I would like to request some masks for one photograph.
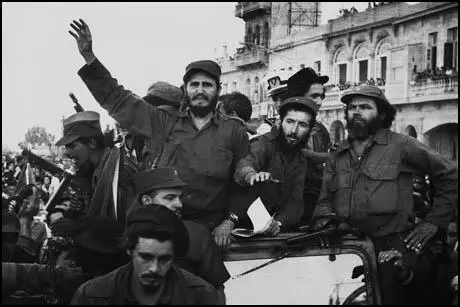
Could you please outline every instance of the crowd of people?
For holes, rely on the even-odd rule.
[[[87,24],[81,19],[71,22],[71,33],[86,64],[77,72],[96,101],[117,121],[120,142],[108,142],[101,129],[99,113],[80,110],[65,119],[63,135],[55,145],[65,147],[65,157],[73,161],[76,171],[71,177],[72,189],[62,183],[52,190],[45,172],[31,165],[4,161],[3,181],[6,186],[2,199],[2,304],[31,302],[49,304],[226,304],[225,282],[231,277],[223,262],[223,255],[235,239],[231,234],[235,227],[252,227],[247,208],[259,197],[271,217],[263,235],[275,237],[281,232],[299,231],[299,226],[310,224],[317,231],[337,222],[357,228],[372,240],[378,260],[377,269],[384,304],[450,302],[456,297],[458,272],[452,256],[457,254],[446,245],[449,225],[454,219],[458,205],[457,166],[412,137],[389,131],[397,111],[377,86],[365,84],[353,88],[340,99],[345,106],[348,137],[342,144],[332,144],[327,129],[316,117],[325,97],[328,76],[319,76],[311,67],[304,68],[280,84],[280,88],[267,91],[277,107],[277,118],[264,130],[247,129],[252,110],[250,100],[240,92],[219,96],[221,68],[212,60],[195,61],[186,66],[181,88],[162,81],[152,84],[143,98],[120,85],[95,54],[92,45],[93,38]],[[33,223],[40,210],[44,211],[45,236],[38,238]],[[429,178],[430,194],[422,188],[413,188],[416,174]],[[25,181],[20,178],[28,167],[34,168],[35,176]],[[54,192],[59,199],[44,208]],[[414,191],[420,194],[421,203],[414,200]]]
[[[341,81],[340,83],[336,84],[330,84],[326,86],[325,85],[326,90],[329,90],[337,88],[341,91],[351,89],[360,86],[364,85],[368,85],[385,86],[386,82],[386,80],[381,78],[377,78],[375,79],[371,77],[370,79],[363,81],[363,80],[356,82],[347,81],[345,82]]]

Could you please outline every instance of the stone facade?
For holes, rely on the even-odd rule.
[[[417,138],[427,144],[433,131],[442,131],[443,126],[458,125],[458,4],[454,2],[423,2],[413,5],[409,5],[403,2],[390,3],[335,19],[329,20],[327,24],[314,27],[306,27],[302,31],[290,32],[288,28],[288,2],[272,2],[269,21],[270,29],[268,48],[264,49],[268,56],[268,62],[258,66],[250,65],[242,67],[235,64],[235,60],[223,59],[222,64],[233,64],[224,68],[223,83],[232,84],[237,81],[236,86],[230,90],[237,90],[249,95],[255,105],[272,103],[264,95],[263,87],[260,82],[268,72],[284,69],[296,71],[303,67],[312,67],[319,73],[330,77],[329,85],[319,118],[330,131],[332,140],[345,138],[343,105],[339,100],[345,89],[363,82],[374,82],[383,90],[392,104],[396,105],[398,113],[392,129],[397,132],[403,133],[409,129],[415,132]],[[452,136],[454,144],[450,155],[458,159],[458,132]],[[451,70],[446,76],[446,70],[434,78],[426,69],[439,70],[444,66],[450,66]],[[261,24],[261,20],[253,16],[244,20],[250,25],[250,18]],[[263,112],[255,112],[254,117],[264,115]],[[258,87],[257,96],[253,93]],[[266,23],[267,14],[263,18]],[[255,83],[256,77],[259,83]]]

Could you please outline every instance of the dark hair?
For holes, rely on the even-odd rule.
[[[374,102],[375,102],[378,114],[379,115],[380,115],[384,114],[385,116],[383,120],[382,121],[382,128],[386,129],[391,127],[394,120],[397,112],[395,108],[392,105],[385,101],[381,100],[377,98],[373,98]],[[346,105],[345,108],[345,119],[347,122],[348,116],[348,105]]]
[[[173,238],[173,234],[169,230],[159,227],[154,224],[146,223],[140,223],[138,224],[134,224],[126,228],[125,233],[124,247],[129,251],[133,251],[139,241],[139,238],[146,238],[155,239],[161,242],[164,242],[168,240],[174,241]]]
[[[246,122],[250,120],[252,113],[252,107],[250,99],[245,95],[237,91],[231,93],[220,96],[218,100],[221,101],[225,112],[230,114],[234,112],[242,119]]]
[[[96,143],[96,149],[100,149],[101,150],[105,148],[106,146],[107,141],[105,135],[100,135],[102,136],[92,137],[81,137],[77,139],[77,141],[85,145],[89,145],[91,139],[94,139]]]
[[[290,111],[297,111],[306,112],[312,115],[312,117],[309,123],[310,131],[311,131],[315,124],[316,120],[316,115],[311,109],[304,105],[298,104],[292,104],[281,108],[279,111],[280,119],[282,123],[289,110]]]

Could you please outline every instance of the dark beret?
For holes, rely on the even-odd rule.
[[[144,234],[146,230],[153,234],[157,232],[165,232],[170,233],[174,246],[175,253],[177,257],[183,257],[188,252],[189,246],[189,238],[188,233],[182,221],[174,212],[163,206],[159,205],[149,205],[147,206],[137,207],[128,214],[127,223],[128,232],[131,231],[136,232],[137,229],[142,229]]]

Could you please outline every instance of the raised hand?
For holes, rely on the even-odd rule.
[[[79,21],[74,20],[70,25],[75,32],[71,31],[67,31],[76,39],[80,54],[82,55],[88,65],[92,63],[96,58],[93,51],[92,44],[92,36],[90,30],[88,26],[83,19],[79,19]]]

